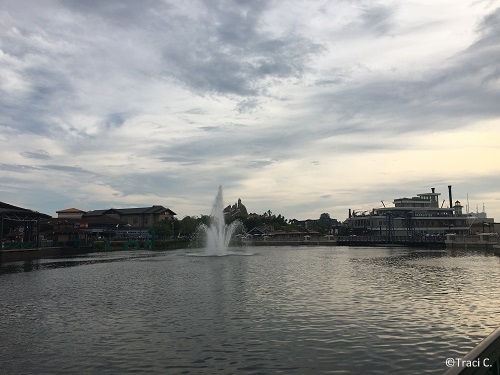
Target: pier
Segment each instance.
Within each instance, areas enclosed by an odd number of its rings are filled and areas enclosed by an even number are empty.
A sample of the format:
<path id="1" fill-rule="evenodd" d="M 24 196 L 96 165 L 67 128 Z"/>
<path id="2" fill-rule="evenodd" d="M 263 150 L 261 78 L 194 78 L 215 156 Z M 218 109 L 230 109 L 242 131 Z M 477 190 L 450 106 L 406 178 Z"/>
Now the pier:
<path id="1" fill-rule="evenodd" d="M 446 249 L 453 250 L 485 250 L 490 251 L 494 253 L 500 254 L 500 236 L 495 233 L 483 233 L 475 235 L 460 235 L 448 234 L 445 241 Z"/>
<path id="2" fill-rule="evenodd" d="M 249 242 L 252 246 L 380 246 L 384 245 L 389 246 L 428 247 L 433 248 L 445 248 L 445 236 L 431 236 L 427 237 L 417 236 L 351 236 L 331 236 L 312 236 L 296 237 L 268 236 L 252 238 Z"/>
<path id="3" fill-rule="evenodd" d="M 353 246 L 369 246 L 392 245 L 414 247 L 420 247 L 445 248 L 445 240 L 444 236 L 340 236 L 337 241 L 338 245 Z"/>

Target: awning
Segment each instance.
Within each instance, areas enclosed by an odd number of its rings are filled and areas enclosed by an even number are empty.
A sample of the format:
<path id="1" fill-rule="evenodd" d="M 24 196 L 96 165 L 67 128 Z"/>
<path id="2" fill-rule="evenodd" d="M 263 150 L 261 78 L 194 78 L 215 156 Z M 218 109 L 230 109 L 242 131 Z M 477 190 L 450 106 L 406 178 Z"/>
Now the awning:
<path id="1" fill-rule="evenodd" d="M 20 221 L 35 221 L 41 218 L 51 218 L 51 216 L 35 211 L 8 204 L 0 201 L 0 217 L 7 220 Z"/>

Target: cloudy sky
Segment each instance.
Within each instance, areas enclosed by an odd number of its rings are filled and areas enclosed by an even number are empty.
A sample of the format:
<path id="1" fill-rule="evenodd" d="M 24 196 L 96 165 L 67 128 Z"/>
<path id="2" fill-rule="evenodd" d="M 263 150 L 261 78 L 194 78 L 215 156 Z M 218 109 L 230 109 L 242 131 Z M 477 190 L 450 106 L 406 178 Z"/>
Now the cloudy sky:
<path id="1" fill-rule="evenodd" d="M 421 0 L 201 1 L 1 0 L 0 11 L 0 200 L 54 215 L 56 210 L 74 207 L 85 210 L 101 208 L 164 205 L 182 216 L 208 214 L 219 185 L 223 186 L 226 205 L 241 199 L 250 212 L 274 211 L 288 218 L 318 218 L 323 211 L 338 219 L 345 219 L 349 209 L 370 209 L 397 198 L 427 192 L 434 186 L 448 205 L 447 185 L 453 185 L 453 198 L 465 203 L 468 195 L 472 212 L 485 205 L 487 213 L 500 221 L 500 1 L 490 0 Z"/>

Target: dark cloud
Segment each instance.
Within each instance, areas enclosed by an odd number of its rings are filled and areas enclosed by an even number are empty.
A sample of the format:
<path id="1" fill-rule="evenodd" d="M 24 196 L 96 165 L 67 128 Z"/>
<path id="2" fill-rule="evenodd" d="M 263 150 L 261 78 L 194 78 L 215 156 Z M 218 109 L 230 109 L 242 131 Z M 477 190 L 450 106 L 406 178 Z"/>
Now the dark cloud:
<path id="1" fill-rule="evenodd" d="M 42 165 L 41 168 L 47 169 L 60 172 L 64 172 L 69 174 L 86 175 L 95 175 L 95 173 L 85 169 L 78 166 L 58 165 L 50 165 L 46 164 L 48 165 Z"/>
<path id="2" fill-rule="evenodd" d="M 239 102 L 236 107 L 236 111 L 240 113 L 252 112 L 260 107 L 260 101 L 256 98 L 249 98 Z"/>
<path id="3" fill-rule="evenodd" d="M 24 151 L 20 153 L 23 156 L 27 158 L 43 160 L 47 160 L 52 158 L 51 157 L 49 153 L 47 151 L 43 150 L 38 150 L 34 151 Z"/>
<path id="4" fill-rule="evenodd" d="M 0 163 L 0 170 L 11 172 L 23 173 L 27 173 L 34 170 L 39 170 L 40 168 L 33 166 L 17 164 Z"/>
<path id="5" fill-rule="evenodd" d="M 221 127 L 219 126 L 201 126 L 200 129 L 201 129 L 208 132 L 217 131 L 221 130 Z"/>
<path id="6" fill-rule="evenodd" d="M 246 167 L 252 169 L 260 169 L 276 163 L 279 161 L 271 159 L 267 160 L 253 160 L 251 159 L 246 162 Z"/>
<path id="7" fill-rule="evenodd" d="M 127 119 L 127 115 L 124 113 L 111 113 L 106 116 L 103 122 L 103 126 L 107 129 L 111 129 L 116 128 L 122 126 Z"/>
<path id="8" fill-rule="evenodd" d="M 167 155 L 165 156 L 158 156 L 157 159 L 164 162 L 169 163 L 174 163 L 183 166 L 197 165 L 203 162 L 203 158 L 192 156 L 188 154 L 184 155 L 175 155 L 168 150 L 158 150 L 158 155 Z M 171 156 L 167 154 L 173 155 Z"/>
<path id="9" fill-rule="evenodd" d="M 312 57 L 325 49 L 319 44 L 297 34 L 273 36 L 261 29 L 262 15 L 270 4 L 269 2 L 244 2 L 226 1 L 217 3 L 203 2 L 204 8 L 191 18 L 187 16 L 178 18 L 171 23 L 164 44 L 165 48 L 164 57 L 166 67 L 164 74 L 182 82 L 197 93 L 211 92 L 227 95 L 252 96 L 264 93 L 266 85 L 265 80 L 270 77 L 281 79 L 301 76 Z M 189 28 L 185 27 L 188 22 Z"/>
<path id="10" fill-rule="evenodd" d="M 38 170 L 38 171 L 49 170 L 67 173 L 71 175 L 75 174 L 80 175 L 82 174 L 87 175 L 97 175 L 92 172 L 78 166 L 73 166 L 50 164 L 40 165 L 36 166 L 21 164 L 12 164 L 2 163 L 0 166 L 0 170 L 12 172 L 25 173 Z M 44 159 L 39 157 L 34 157 L 37 159 Z"/>
<path id="11" fill-rule="evenodd" d="M 206 114 L 206 111 L 200 108 L 193 108 L 183 112 L 186 114 L 193 115 L 202 115 Z"/>
<path id="12" fill-rule="evenodd" d="M 361 21 L 360 28 L 367 31 L 371 32 L 377 35 L 382 35 L 386 34 L 390 32 L 392 28 L 392 17 L 394 12 L 394 8 L 390 8 L 386 6 L 377 5 L 364 8 L 361 15 Z"/>
<path id="13" fill-rule="evenodd" d="M 143 27 L 149 24 L 154 14 L 153 10 L 158 9 L 162 11 L 171 7 L 165 2 L 160 2 L 153 0 L 143 0 L 139 2 L 132 0 L 112 0 L 108 1 L 90 0 L 81 1 L 77 0 L 59 0 L 59 5 L 73 12 L 79 13 L 87 17 L 91 16 L 108 24 L 110 23 L 117 27 L 125 28 L 136 27 Z"/>

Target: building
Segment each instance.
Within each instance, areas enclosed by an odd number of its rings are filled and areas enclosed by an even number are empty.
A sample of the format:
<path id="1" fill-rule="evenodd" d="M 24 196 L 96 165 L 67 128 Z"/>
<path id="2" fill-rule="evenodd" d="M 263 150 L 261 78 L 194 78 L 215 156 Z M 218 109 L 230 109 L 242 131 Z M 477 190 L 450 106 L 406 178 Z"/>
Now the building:
<path id="1" fill-rule="evenodd" d="M 82 220 L 107 216 L 123 221 L 131 227 L 138 228 L 148 228 L 153 226 L 160 221 L 166 218 L 172 218 L 177 214 L 166 207 L 154 205 L 156 206 L 140 208 L 129 208 L 117 209 L 113 208 L 105 210 L 97 210 L 89 211 L 82 215 Z"/>
<path id="2" fill-rule="evenodd" d="M 8 235 L 9 239 L 16 242 L 36 242 L 39 248 L 41 238 L 40 234 L 40 221 L 44 219 L 50 218 L 50 216 L 39 212 L 9 204 L 4 202 L 0 202 L 0 250 L 4 247 L 3 244 Z"/>
<path id="3" fill-rule="evenodd" d="M 452 205 L 451 185 L 449 188 L 449 207 L 443 207 L 445 202 L 439 207 L 439 199 L 440 193 L 436 193 L 433 187 L 430 192 L 419 194 L 415 197 L 394 199 L 394 207 L 381 207 L 359 213 L 350 211 L 349 216 L 345 223 L 351 230 L 351 234 L 363 235 L 409 236 L 443 235 L 447 233 L 468 234 L 474 222 L 473 218 L 463 212 L 463 207 L 458 200 Z M 481 219 L 486 222 L 493 222 L 493 219 Z"/>
<path id="4" fill-rule="evenodd" d="M 162 220 L 166 218 L 172 218 L 177 214 L 169 209 L 159 205 L 148 207 L 111 209 L 84 211 L 76 208 L 72 208 L 56 211 L 58 218 L 49 221 L 53 228 L 48 235 L 48 237 L 58 242 L 64 242 L 71 241 L 75 239 L 86 240 L 90 238 L 96 238 L 103 237 L 107 238 L 124 237 L 145 237 L 149 235 L 149 229 Z"/>
<path id="5" fill-rule="evenodd" d="M 97 210 L 89 211 L 82 215 L 83 225 L 87 224 L 88 231 L 98 237 L 100 233 L 109 236 L 138 237 L 147 236 L 149 229 L 153 227 L 159 222 L 164 219 L 172 218 L 177 214 L 169 209 L 159 205 L 155 205 L 150 207 L 134 208 L 122 208 L 118 209 L 112 208 L 104 210 Z"/>
<path id="6" fill-rule="evenodd" d="M 84 213 L 85 215 L 86 211 L 80 210 L 76 208 L 70 208 L 68 209 L 67 209 L 56 211 L 57 215 L 58 215 L 58 219 L 81 219 Z"/>

